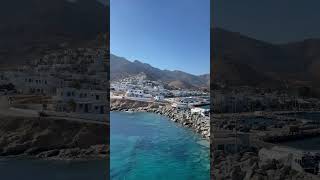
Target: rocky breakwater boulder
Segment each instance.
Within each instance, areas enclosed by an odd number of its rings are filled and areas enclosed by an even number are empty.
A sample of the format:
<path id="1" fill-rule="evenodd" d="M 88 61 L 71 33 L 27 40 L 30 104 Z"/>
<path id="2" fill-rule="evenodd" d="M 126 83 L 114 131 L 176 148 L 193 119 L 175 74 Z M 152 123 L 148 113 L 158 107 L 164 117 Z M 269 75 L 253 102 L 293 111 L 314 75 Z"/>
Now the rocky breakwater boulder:
<path id="1" fill-rule="evenodd" d="M 209 118 L 202 117 L 201 115 L 195 114 L 192 115 L 190 111 L 186 110 L 185 111 L 177 110 L 169 106 L 161 106 L 163 107 L 156 108 L 151 110 L 151 109 L 148 111 L 152 111 L 165 116 L 169 118 L 173 121 L 178 123 L 185 127 L 193 129 L 196 133 L 198 133 L 203 137 L 207 139 L 211 138 L 210 137 L 210 123 Z"/>
<path id="2" fill-rule="evenodd" d="M 269 160 L 259 158 L 258 153 L 256 152 L 247 152 L 232 154 L 226 154 L 222 152 L 217 151 L 213 153 L 213 161 L 211 165 L 211 174 L 214 179 L 237 180 L 292 180 L 306 180 L 304 179 L 313 180 L 320 179 L 319 177 L 305 172 L 300 172 L 293 169 L 285 163 L 285 162 L 273 159 L 267 159 Z"/>
<path id="3" fill-rule="evenodd" d="M 137 101 L 126 99 L 111 99 L 110 103 L 110 107 L 111 111 L 129 111 L 127 110 L 137 111 L 139 109 L 147 109 L 155 105 L 151 102 Z"/>
<path id="4" fill-rule="evenodd" d="M 147 112 L 156 113 L 165 116 L 169 118 L 173 121 L 180 124 L 185 127 L 191 128 L 192 129 L 203 137 L 207 139 L 211 138 L 210 137 L 210 123 L 209 118 L 202 117 L 201 115 L 192 115 L 190 111 L 186 110 L 185 111 L 177 110 L 173 108 L 168 104 L 161 104 L 161 105 L 155 102 L 147 102 L 137 101 L 125 99 L 112 99 L 111 102 L 111 110 L 114 111 L 128 111 L 143 112 Z"/>
<path id="5" fill-rule="evenodd" d="M 109 128 L 107 124 L 100 124 L 87 122 L 63 120 L 64 119 L 27 118 L 0 117 L 0 156 L 20 156 L 44 158 L 57 159 L 79 159 L 106 158 L 109 151 L 108 139 Z"/>

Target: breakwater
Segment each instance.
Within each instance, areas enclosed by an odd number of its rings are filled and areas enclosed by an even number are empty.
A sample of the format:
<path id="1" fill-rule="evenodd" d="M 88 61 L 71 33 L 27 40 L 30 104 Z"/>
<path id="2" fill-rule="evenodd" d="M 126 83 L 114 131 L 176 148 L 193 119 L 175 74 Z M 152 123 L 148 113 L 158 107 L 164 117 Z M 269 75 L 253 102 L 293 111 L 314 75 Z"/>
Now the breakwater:
<path id="1" fill-rule="evenodd" d="M 210 119 L 208 116 L 207 118 L 202 116 L 198 114 L 191 114 L 191 112 L 187 110 L 177 110 L 173 108 L 168 104 L 147 102 L 142 102 L 130 100 L 122 99 L 119 99 L 115 100 L 111 100 L 111 111 L 144 112 L 149 112 L 159 114 L 165 116 L 169 118 L 173 121 L 180 124 L 184 127 L 189 128 L 193 130 L 204 138 L 208 140 L 209 140 L 210 136 Z"/>

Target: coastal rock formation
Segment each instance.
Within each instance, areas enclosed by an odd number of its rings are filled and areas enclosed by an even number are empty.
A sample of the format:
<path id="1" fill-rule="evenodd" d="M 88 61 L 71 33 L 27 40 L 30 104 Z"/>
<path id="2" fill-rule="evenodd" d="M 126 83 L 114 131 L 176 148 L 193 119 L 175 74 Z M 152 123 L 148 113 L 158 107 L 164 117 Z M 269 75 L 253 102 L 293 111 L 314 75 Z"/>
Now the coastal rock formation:
<path id="1" fill-rule="evenodd" d="M 111 108 L 111 111 L 118 111 L 130 109 L 143 107 L 147 107 L 154 106 L 154 103 L 150 102 L 146 102 L 130 100 L 126 99 L 111 99 L 110 104 Z"/>
<path id="2" fill-rule="evenodd" d="M 210 125 L 209 118 L 205 118 L 200 115 L 196 114 L 192 114 L 188 111 L 177 110 L 173 108 L 167 104 L 162 104 L 150 102 L 146 102 L 136 101 L 124 99 L 114 99 L 112 100 L 111 101 L 111 111 L 118 111 L 141 112 L 149 112 L 159 114 L 165 116 L 169 118 L 173 121 L 180 124 L 185 127 L 193 129 L 196 133 L 200 134 L 203 138 L 209 139 L 210 137 Z"/>
<path id="3" fill-rule="evenodd" d="M 277 160 L 265 160 L 259 157 L 257 152 L 251 151 L 253 152 L 247 152 L 230 155 L 223 154 L 222 152 L 217 152 L 213 153 L 214 162 L 211 163 L 212 169 L 211 174 L 213 179 L 236 180 L 267 180 L 271 179 L 276 180 L 306 180 L 304 179 L 312 180 L 316 180 L 320 179 L 320 178 L 311 174 L 296 171 L 286 164 L 286 162 Z"/>
<path id="4" fill-rule="evenodd" d="M 0 127 L 0 156 L 20 156 L 56 159 L 82 159 L 105 158 L 109 151 L 108 138 L 109 130 L 107 124 L 75 121 L 60 119 L 46 118 L 42 117 L 41 119 L 36 118 L 16 117 L 9 117 L 1 116 Z"/>

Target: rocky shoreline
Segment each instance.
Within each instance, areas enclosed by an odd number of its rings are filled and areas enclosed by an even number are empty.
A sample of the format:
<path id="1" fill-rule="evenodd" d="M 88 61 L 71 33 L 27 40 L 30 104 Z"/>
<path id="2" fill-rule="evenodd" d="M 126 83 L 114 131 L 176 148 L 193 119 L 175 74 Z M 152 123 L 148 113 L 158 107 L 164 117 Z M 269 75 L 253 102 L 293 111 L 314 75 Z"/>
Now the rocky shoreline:
<path id="1" fill-rule="evenodd" d="M 206 119 L 200 115 L 195 115 L 197 114 L 192 115 L 189 111 L 180 111 L 173 109 L 170 105 L 166 104 L 160 104 L 148 102 L 139 102 L 131 100 L 117 99 L 115 100 L 111 100 L 111 111 L 135 112 L 147 112 L 159 114 L 165 116 L 169 118 L 174 122 L 178 123 L 184 127 L 192 129 L 194 131 L 200 135 L 207 140 L 211 139 L 210 138 L 210 122 L 209 118 L 207 119 Z"/>
<path id="2" fill-rule="evenodd" d="M 98 124 L 83 122 L 63 120 L 49 119 L 44 118 L 40 119 L 36 118 L 26 118 L 10 117 L 0 116 L 0 157 L 5 158 L 11 157 L 44 159 L 57 160 L 83 160 L 104 159 L 108 158 L 109 151 L 108 138 L 108 124 Z"/>
<path id="3" fill-rule="evenodd" d="M 267 180 L 271 179 L 276 180 L 316 180 L 320 179 L 319 177 L 308 173 L 303 172 L 299 172 L 291 168 L 289 164 L 285 161 L 271 160 L 266 160 L 262 157 L 260 157 L 259 153 L 255 151 L 249 151 L 251 152 L 246 152 L 229 155 L 217 152 L 213 156 L 214 160 L 211 164 L 211 175 L 213 179 L 236 180 Z"/>

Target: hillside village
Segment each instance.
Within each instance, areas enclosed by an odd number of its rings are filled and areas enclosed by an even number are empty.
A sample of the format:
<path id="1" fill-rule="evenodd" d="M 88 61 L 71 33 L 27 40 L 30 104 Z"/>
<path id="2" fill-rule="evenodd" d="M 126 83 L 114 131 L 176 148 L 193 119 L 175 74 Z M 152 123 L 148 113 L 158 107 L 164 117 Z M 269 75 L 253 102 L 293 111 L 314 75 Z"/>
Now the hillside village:
<path id="1" fill-rule="evenodd" d="M 110 95 L 111 99 L 128 99 L 138 101 L 154 102 L 165 103 L 170 103 L 172 107 L 180 109 L 186 109 L 190 108 L 193 109 L 197 109 L 201 108 L 197 106 L 209 105 L 209 94 L 205 92 L 200 90 L 178 89 L 169 89 L 165 88 L 166 84 L 160 81 L 156 81 L 148 80 L 147 76 L 143 73 L 119 80 L 111 83 L 111 88 Z M 203 108 L 203 112 L 210 112 L 204 108 Z"/>
<path id="2" fill-rule="evenodd" d="M 33 60 L 21 67 L 0 72 L 0 84 L 2 85 L 1 94 L 7 96 L 10 107 L 12 109 L 33 113 L 38 112 L 43 115 L 62 116 L 68 115 L 83 119 L 90 119 L 93 117 L 97 120 L 103 120 L 107 119 L 102 115 L 107 113 L 107 102 L 109 94 L 107 90 L 108 86 L 107 75 L 108 77 L 106 60 L 108 57 L 108 52 L 106 48 L 82 48 L 68 49 L 50 53 L 38 59 Z M 88 116 L 88 114 L 97 114 L 94 116 Z"/>
<path id="3" fill-rule="evenodd" d="M 125 111 L 129 112 L 134 111 L 150 112 L 160 114 L 168 117 L 172 120 L 194 130 L 202 136 L 208 139 L 210 136 L 210 110 L 209 106 L 210 102 L 209 94 L 203 90 L 183 89 L 170 89 L 164 82 L 151 80 L 143 73 L 138 73 L 140 74 L 131 76 L 115 81 L 111 81 L 110 94 L 110 99 L 111 111 Z"/>

